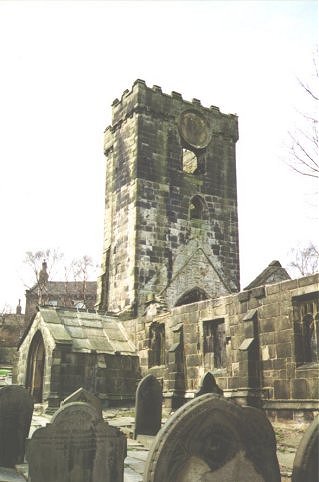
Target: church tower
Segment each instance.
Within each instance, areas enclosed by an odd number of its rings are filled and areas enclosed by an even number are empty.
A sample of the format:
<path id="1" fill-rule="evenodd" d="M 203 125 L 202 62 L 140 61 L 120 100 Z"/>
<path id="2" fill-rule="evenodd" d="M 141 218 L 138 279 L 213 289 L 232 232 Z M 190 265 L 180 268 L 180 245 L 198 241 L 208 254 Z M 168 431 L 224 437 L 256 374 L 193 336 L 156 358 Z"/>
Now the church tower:
<path id="1" fill-rule="evenodd" d="M 105 200 L 104 248 L 102 258 L 102 274 L 98 282 L 98 310 L 116 312 L 126 310 L 134 316 L 142 312 L 146 302 L 153 298 L 165 303 L 168 308 L 239 291 L 239 259 L 235 145 L 238 138 L 238 122 L 236 116 L 223 114 L 217 107 L 204 108 L 196 98 L 192 102 L 184 101 L 180 93 L 164 94 L 159 86 L 147 87 L 144 81 L 137 80 L 130 91 L 126 90 L 120 100 L 115 99 L 112 106 L 112 125 L 105 130 L 106 181 Z"/>

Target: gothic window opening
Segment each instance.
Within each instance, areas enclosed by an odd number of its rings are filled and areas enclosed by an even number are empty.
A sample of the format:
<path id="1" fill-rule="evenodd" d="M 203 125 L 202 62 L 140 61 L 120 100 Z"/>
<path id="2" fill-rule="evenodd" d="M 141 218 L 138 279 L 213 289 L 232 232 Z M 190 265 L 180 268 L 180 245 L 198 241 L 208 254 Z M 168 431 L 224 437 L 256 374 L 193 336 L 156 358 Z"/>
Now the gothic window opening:
<path id="1" fill-rule="evenodd" d="M 205 291 L 200 288 L 196 287 L 189 291 L 188 291 L 181 296 L 175 304 L 175 306 L 180 306 L 189 304 L 208 299 L 208 296 Z"/>
<path id="2" fill-rule="evenodd" d="M 157 366 L 165 364 L 165 328 L 164 324 L 160 324 L 155 322 L 150 326 L 149 339 L 149 367 Z"/>
<path id="3" fill-rule="evenodd" d="M 183 171 L 189 174 L 198 174 L 199 172 L 199 168 L 198 159 L 195 153 L 187 149 L 183 148 L 182 151 L 182 167 Z"/>
<path id="4" fill-rule="evenodd" d="M 313 363 L 319 361 L 319 312 L 318 307 L 319 303 L 318 292 L 314 295 L 305 297 L 305 298 L 297 301 L 296 311 L 297 315 L 295 321 L 295 337 L 296 357 L 296 361 L 300 363 Z"/>
<path id="5" fill-rule="evenodd" d="M 190 221 L 191 220 L 200 220 L 204 218 L 205 206 L 204 202 L 200 196 L 196 195 L 196 196 L 192 197 L 190 201 L 189 214 Z"/>
<path id="6" fill-rule="evenodd" d="M 215 320 L 208 320 L 203 323 L 203 348 L 204 362 L 205 368 L 210 369 L 220 369 L 226 367 L 226 347 L 225 326 L 224 319 L 219 319 Z"/>

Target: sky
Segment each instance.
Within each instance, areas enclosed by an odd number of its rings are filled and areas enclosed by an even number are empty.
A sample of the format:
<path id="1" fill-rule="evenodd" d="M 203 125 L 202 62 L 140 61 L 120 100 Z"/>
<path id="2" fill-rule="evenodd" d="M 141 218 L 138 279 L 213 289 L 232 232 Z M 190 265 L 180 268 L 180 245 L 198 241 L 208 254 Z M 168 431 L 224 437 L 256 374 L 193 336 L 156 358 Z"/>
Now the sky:
<path id="1" fill-rule="evenodd" d="M 199 98 L 204 106 L 217 105 L 224 113 L 236 113 L 239 117 L 239 140 L 237 144 L 237 165 L 241 276 L 242 288 L 254 279 L 272 260 L 277 259 L 287 267 L 291 259 L 291 250 L 315 242 L 318 235 L 318 185 L 314 180 L 294 173 L 288 165 L 289 133 L 304 121 L 303 114 L 312 109 L 309 98 L 300 86 L 298 79 L 311 83 L 313 73 L 312 62 L 317 42 L 318 16 L 316 1 L 156 1 L 0 1 L 0 205 L 1 223 L 0 276 L 0 312 L 5 306 L 14 309 L 20 297 L 24 303 L 24 291 L 32 282 L 32 274 L 23 262 L 26 252 L 59 247 L 68 259 L 88 254 L 99 264 L 102 255 L 105 172 L 103 149 L 103 131 L 111 122 L 111 103 L 138 78 L 145 80 L 148 86 L 159 85 L 165 93 L 180 92 L 185 100 Z"/>

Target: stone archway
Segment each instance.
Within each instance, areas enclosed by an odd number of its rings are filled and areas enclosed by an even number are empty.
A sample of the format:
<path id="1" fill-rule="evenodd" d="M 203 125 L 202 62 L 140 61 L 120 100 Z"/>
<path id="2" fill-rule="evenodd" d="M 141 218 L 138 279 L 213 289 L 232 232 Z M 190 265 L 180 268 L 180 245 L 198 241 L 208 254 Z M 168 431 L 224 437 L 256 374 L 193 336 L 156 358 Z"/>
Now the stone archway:
<path id="1" fill-rule="evenodd" d="M 32 340 L 29 351 L 27 367 L 26 386 L 30 393 L 36 403 L 41 403 L 43 400 L 43 383 L 44 379 L 45 359 L 45 348 L 43 338 L 41 332 L 37 331 Z"/>

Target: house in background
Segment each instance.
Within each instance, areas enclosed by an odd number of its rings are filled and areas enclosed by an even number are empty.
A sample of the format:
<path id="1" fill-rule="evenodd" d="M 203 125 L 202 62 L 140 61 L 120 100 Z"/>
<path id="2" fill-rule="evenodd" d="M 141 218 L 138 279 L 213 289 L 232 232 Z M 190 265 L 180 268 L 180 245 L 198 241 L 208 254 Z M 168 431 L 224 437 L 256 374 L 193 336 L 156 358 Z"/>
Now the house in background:
<path id="1" fill-rule="evenodd" d="M 93 310 L 96 302 L 96 293 L 97 285 L 96 281 L 50 281 L 47 270 L 47 263 L 43 261 L 41 270 L 39 274 L 39 281 L 31 288 L 26 291 L 25 321 L 27 326 L 31 321 L 36 314 L 38 305 L 47 306 L 84 309 Z"/>

